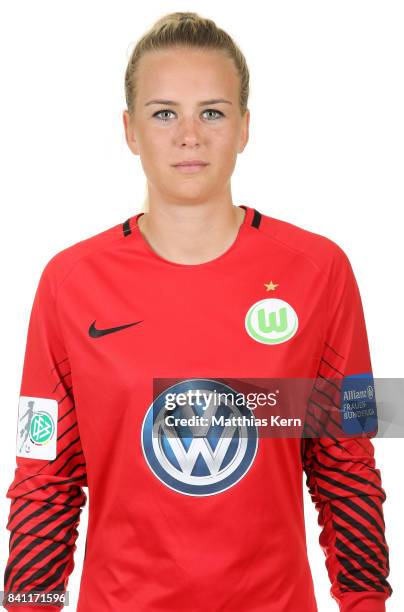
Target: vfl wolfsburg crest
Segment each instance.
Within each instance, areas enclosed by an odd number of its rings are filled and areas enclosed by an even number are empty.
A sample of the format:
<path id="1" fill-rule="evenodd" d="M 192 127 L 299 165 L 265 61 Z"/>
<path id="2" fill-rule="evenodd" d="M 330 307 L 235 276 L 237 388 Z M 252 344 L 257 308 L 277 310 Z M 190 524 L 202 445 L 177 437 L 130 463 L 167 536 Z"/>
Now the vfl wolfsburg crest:
<path id="1" fill-rule="evenodd" d="M 143 422 L 141 436 L 142 448 L 147 463 L 154 475 L 166 486 L 182 494 L 197 496 L 204 496 L 218 494 L 233 486 L 243 478 L 253 463 L 257 451 L 258 441 L 257 425 L 248 424 L 247 419 L 252 417 L 249 408 L 236 402 L 235 396 L 241 397 L 231 387 L 212 379 L 189 379 L 170 386 L 161 393 L 148 409 Z M 168 409 L 167 399 L 171 400 Z"/>
<path id="2" fill-rule="evenodd" d="M 248 311 L 245 320 L 245 328 L 249 335 L 256 341 L 267 344 L 280 344 L 290 339 L 296 332 L 298 328 L 298 317 L 292 306 L 282 299 L 272 298 L 268 298 L 259 301 L 252 305 Z"/>

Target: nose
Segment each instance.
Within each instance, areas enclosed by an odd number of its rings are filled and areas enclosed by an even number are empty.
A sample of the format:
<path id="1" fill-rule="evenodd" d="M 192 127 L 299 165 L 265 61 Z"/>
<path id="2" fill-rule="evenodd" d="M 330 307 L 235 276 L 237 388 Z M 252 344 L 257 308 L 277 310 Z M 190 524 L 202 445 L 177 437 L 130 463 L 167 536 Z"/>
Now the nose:
<path id="1" fill-rule="evenodd" d="M 201 140 L 200 130 L 198 124 L 197 125 L 198 120 L 192 117 L 188 118 L 184 117 L 178 122 L 178 128 L 177 141 L 179 145 L 184 146 L 194 146 L 200 144 Z"/>

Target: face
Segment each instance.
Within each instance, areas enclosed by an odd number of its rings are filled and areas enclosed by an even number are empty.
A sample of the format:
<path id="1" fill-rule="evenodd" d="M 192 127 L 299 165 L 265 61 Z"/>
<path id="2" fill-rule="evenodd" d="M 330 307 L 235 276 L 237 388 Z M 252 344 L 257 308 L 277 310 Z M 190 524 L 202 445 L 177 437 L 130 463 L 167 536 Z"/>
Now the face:
<path id="1" fill-rule="evenodd" d="M 230 179 L 236 162 L 237 154 L 243 152 L 248 140 L 249 110 L 242 118 L 239 106 L 239 96 L 240 80 L 233 61 L 220 51 L 177 48 L 145 53 L 138 66 L 137 83 L 137 93 L 134 112 L 131 117 L 125 109 L 123 116 L 127 144 L 135 155 L 139 155 L 148 182 L 150 195 L 173 200 L 205 200 L 210 197 L 220 197 L 230 190 Z M 175 165 L 188 160 L 201 160 L 208 165 L 196 167 L 179 167 Z"/>

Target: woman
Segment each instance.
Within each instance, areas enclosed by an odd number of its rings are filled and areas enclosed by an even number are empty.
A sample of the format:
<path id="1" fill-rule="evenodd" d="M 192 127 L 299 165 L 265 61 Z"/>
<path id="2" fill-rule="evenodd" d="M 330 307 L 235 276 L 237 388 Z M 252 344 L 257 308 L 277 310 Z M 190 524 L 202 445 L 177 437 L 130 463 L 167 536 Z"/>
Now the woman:
<path id="1" fill-rule="evenodd" d="M 362 303 L 350 263 L 341 248 L 331 240 L 265 214 L 250 205 L 233 205 L 230 182 L 237 156 L 248 144 L 248 68 L 241 52 L 228 34 L 196 13 L 174 13 L 161 18 L 136 45 L 125 73 L 127 108 L 123 116 L 127 145 L 141 160 L 148 184 L 148 210 L 55 254 L 42 273 L 31 314 L 20 396 L 16 475 L 6 495 L 10 498 L 10 554 L 5 573 L 6 591 L 64 592 L 72 569 L 79 516 L 87 498 L 82 488 L 88 485 L 91 500 L 78 612 L 175 610 L 198 611 L 314 612 L 317 608 L 306 549 L 302 489 L 302 470 L 319 513 L 320 537 L 331 582 L 331 594 L 345 612 L 382 611 L 391 592 L 382 507 L 385 496 L 370 437 L 378 423 L 353 418 L 344 432 L 361 436 L 333 436 L 330 428 L 336 417 L 323 418 L 326 397 L 339 416 L 339 395 L 372 376 Z M 245 405 L 231 405 L 238 388 L 261 390 L 263 379 L 317 379 L 305 415 L 305 436 L 260 435 Z M 228 393 L 227 401 L 214 405 L 210 401 L 216 391 Z M 260 412 L 274 415 L 273 403 Z M 30 611 L 29 604 L 12 609 Z M 212 429 L 213 417 L 223 420 Z"/>

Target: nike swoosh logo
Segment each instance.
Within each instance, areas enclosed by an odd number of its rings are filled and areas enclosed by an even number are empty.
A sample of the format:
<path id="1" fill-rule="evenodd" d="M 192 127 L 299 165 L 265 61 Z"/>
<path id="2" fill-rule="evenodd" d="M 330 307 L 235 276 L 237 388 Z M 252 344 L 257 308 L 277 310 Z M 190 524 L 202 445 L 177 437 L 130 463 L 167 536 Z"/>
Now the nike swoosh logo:
<path id="1" fill-rule="evenodd" d="M 126 328 L 137 324 L 143 322 L 141 321 L 137 321 L 132 323 L 119 326 L 111 328 L 100 329 L 96 329 L 95 324 L 95 319 L 92 324 L 90 326 L 88 332 L 89 330 L 89 335 L 94 338 L 97 338 Z"/>

